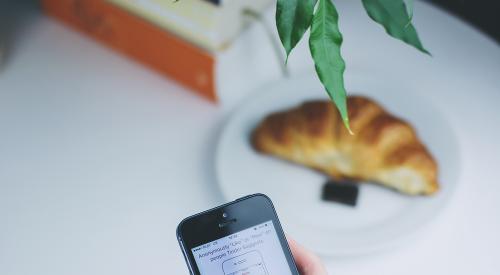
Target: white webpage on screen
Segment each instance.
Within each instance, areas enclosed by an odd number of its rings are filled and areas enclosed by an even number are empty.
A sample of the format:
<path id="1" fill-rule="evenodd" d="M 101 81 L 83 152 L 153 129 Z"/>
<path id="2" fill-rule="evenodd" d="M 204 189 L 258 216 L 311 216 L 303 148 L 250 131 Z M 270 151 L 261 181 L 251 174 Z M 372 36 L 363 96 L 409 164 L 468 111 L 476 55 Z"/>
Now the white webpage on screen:
<path id="1" fill-rule="evenodd" d="M 284 254 L 272 221 L 268 221 L 227 236 L 193 248 L 192 252 L 201 275 L 265 275 L 278 274 L 282 275 L 291 274 L 291 272 Z"/>

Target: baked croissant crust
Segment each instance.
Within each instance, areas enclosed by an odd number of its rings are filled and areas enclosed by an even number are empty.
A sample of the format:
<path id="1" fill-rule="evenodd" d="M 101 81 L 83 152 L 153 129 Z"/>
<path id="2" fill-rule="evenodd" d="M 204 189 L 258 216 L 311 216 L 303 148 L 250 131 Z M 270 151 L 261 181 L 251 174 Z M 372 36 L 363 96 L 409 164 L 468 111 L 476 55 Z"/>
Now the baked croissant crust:
<path id="1" fill-rule="evenodd" d="M 378 183 L 408 195 L 429 195 L 435 193 L 439 187 L 437 181 L 437 164 L 429 152 L 418 138 L 415 131 L 410 124 L 390 114 L 374 101 L 368 98 L 360 96 L 352 96 L 347 99 L 348 112 L 350 120 L 350 126 L 354 134 L 350 134 L 345 128 L 338 112 L 330 101 L 310 101 L 291 109 L 270 114 L 256 127 L 252 134 L 251 143 L 257 151 L 267 154 L 318 170 L 335 179 L 348 179 Z"/>

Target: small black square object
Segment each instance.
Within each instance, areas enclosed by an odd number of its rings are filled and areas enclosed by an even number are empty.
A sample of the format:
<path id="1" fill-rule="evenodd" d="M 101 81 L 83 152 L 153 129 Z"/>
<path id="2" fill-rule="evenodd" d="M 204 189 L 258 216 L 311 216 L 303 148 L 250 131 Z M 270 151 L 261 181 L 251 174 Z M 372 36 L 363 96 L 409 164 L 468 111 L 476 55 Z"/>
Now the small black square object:
<path id="1" fill-rule="evenodd" d="M 329 180 L 324 184 L 322 192 L 322 199 L 326 201 L 331 201 L 336 202 L 354 207 L 356 206 L 359 192 L 359 186 L 355 183 L 351 182 L 347 182 L 341 181 L 343 182 Z"/>

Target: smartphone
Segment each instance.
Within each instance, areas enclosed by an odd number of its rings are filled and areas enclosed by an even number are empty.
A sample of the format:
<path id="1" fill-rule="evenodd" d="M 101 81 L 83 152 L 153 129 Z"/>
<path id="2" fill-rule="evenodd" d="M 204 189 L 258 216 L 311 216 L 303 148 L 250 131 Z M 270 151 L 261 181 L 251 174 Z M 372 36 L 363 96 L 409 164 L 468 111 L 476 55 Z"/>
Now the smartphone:
<path id="1" fill-rule="evenodd" d="M 198 275 L 299 275 L 298 271 L 272 202 L 268 197 L 262 194 L 254 194 L 186 218 L 177 226 L 177 237 L 191 274 Z"/>

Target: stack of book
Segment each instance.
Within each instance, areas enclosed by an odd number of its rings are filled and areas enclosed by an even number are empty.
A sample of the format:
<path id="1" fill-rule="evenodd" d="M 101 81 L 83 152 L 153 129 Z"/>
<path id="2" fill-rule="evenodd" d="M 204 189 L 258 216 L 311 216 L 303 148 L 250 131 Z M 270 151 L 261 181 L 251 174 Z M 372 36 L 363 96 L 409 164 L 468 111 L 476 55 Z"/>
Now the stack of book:
<path id="1" fill-rule="evenodd" d="M 246 8 L 260 13 L 272 0 L 111 0 L 42 0 L 42 5 L 46 13 L 58 19 L 120 52 L 148 66 L 188 87 L 194 91 L 214 101 L 217 101 L 216 69 L 217 53 L 224 50 L 235 39 L 242 29 L 248 23 L 243 14 Z"/>

